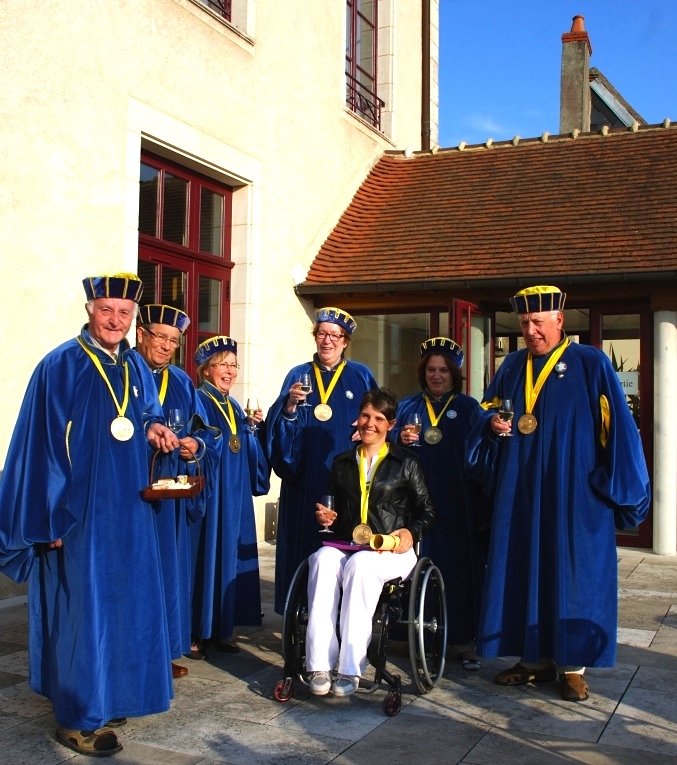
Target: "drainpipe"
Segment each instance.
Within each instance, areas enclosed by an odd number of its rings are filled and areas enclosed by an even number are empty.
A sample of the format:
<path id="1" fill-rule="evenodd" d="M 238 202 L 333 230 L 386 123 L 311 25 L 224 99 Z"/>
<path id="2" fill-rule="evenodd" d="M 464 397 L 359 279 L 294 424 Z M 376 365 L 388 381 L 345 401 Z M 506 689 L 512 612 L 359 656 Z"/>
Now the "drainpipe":
<path id="1" fill-rule="evenodd" d="M 430 115 L 430 45 L 431 23 L 431 8 L 430 4 L 431 0 L 423 0 L 422 7 L 422 99 L 421 122 L 421 147 L 422 151 L 430 151 L 431 128 Z"/>

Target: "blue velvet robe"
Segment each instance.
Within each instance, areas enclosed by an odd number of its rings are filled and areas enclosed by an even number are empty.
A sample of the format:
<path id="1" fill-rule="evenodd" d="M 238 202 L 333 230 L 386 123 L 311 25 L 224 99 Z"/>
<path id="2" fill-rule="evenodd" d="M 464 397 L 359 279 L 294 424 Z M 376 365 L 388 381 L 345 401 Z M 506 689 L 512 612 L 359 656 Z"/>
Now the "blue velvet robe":
<path id="1" fill-rule="evenodd" d="M 198 441 L 199 449 L 196 456 L 206 483 L 205 489 L 193 498 L 164 500 L 154 503 L 157 510 L 156 518 L 163 576 L 171 655 L 172 660 L 190 652 L 191 642 L 192 540 L 191 527 L 204 516 L 206 499 L 218 469 L 222 443 L 222 434 L 218 428 L 209 426 L 206 411 L 189 376 L 178 367 L 170 365 L 167 389 L 162 407 L 166 418 L 171 408 L 182 408 L 187 426 L 176 435 L 180 438 L 190 435 Z M 173 477 L 179 474 L 197 475 L 197 466 L 194 460 L 186 462 L 179 457 L 179 449 L 167 454 L 159 454 L 156 460 L 154 477 Z M 152 372 L 158 393 L 162 387 L 163 369 Z"/>
<path id="2" fill-rule="evenodd" d="M 485 395 L 486 403 L 511 397 L 515 412 L 511 437 L 494 437 L 489 425 L 492 409 L 480 415 L 468 439 L 467 462 L 470 472 L 494 495 L 493 515 L 478 650 L 483 656 L 518 655 L 529 661 L 552 657 L 558 665 L 609 667 L 615 663 L 617 618 L 617 559 L 614 528 L 625 529 L 637 526 L 647 515 L 650 499 L 649 480 L 638 431 L 615 373 L 606 355 L 597 348 L 572 343 L 559 359 L 567 368 L 550 372 L 533 411 L 539 425 L 531 435 L 520 434 L 516 425 L 525 408 L 526 349 L 507 355 Z M 605 446 L 600 396 L 608 399 L 610 419 Z M 538 372 L 535 358 L 534 383 Z"/>
<path id="3" fill-rule="evenodd" d="M 480 485 L 469 478 L 465 470 L 465 440 L 471 428 L 471 421 L 481 407 L 476 400 L 464 394 L 458 394 L 452 400 L 437 425 L 444 435 L 438 444 L 432 445 L 425 442 L 423 434 L 431 425 L 425 399 L 421 392 L 401 400 L 397 413 L 397 423 L 391 434 L 393 440 L 397 440 L 402 427 L 409 421 L 409 415 L 415 412 L 421 416 L 422 428 L 418 447 L 412 446 L 406 448 L 419 456 L 436 512 L 437 522 L 432 533 L 425 535 L 421 543 L 421 554 L 429 556 L 440 569 L 444 577 L 448 614 L 448 644 L 461 646 L 470 643 L 476 639 L 484 577 L 486 534 L 482 530 L 482 523 L 486 524 L 488 502 L 482 493 Z M 434 414 L 439 416 L 452 394 L 448 393 L 432 403 Z"/>
<path id="4" fill-rule="evenodd" d="M 231 636 L 234 626 L 261 625 L 260 581 L 255 516 L 252 496 L 266 495 L 270 488 L 268 463 L 259 436 L 265 430 L 262 424 L 256 435 L 250 432 L 244 412 L 238 403 L 230 397 L 242 450 L 235 454 L 229 447 L 230 428 L 222 413 L 208 394 L 220 401 L 227 413 L 226 398 L 216 387 L 205 380 L 197 391 L 210 423 L 223 431 L 221 457 L 206 505 L 205 517 L 192 528 L 194 581 L 193 586 L 193 638 L 199 639 L 225 640 Z"/>
<path id="5" fill-rule="evenodd" d="M 111 718 L 146 715 L 167 710 L 173 694 L 165 607 L 154 509 L 139 496 L 149 479 L 146 428 L 152 422 L 164 420 L 150 372 L 145 362 L 122 341 L 119 354 L 129 365 L 130 395 L 126 415 L 135 425 L 134 436 L 127 442 L 116 441 L 109 431 L 117 412 L 107 385 L 75 338 L 45 356 L 31 378 L 17 421 L 0 486 L 0 569 L 18 582 L 29 578 L 29 633 L 30 687 L 53 701 L 55 717 L 60 725 L 75 729 L 95 729 Z M 124 395 L 124 366 L 93 346 L 87 330 L 80 335 L 100 361 L 120 403 Z M 47 551 L 43 544 L 62 538 L 63 548 Z"/>
<path id="6" fill-rule="evenodd" d="M 313 416 L 313 408 L 320 403 L 320 395 L 316 388 L 312 362 L 305 363 L 291 369 L 283 382 L 280 395 L 268 412 L 268 451 L 272 467 L 282 480 L 278 511 L 275 582 L 275 611 L 281 614 L 292 577 L 299 564 L 320 546 L 319 528 L 315 516 L 315 505 L 327 489 L 331 465 L 334 457 L 350 448 L 361 399 L 366 391 L 378 387 L 372 373 L 365 365 L 349 360 L 328 401 L 333 411 L 332 418 L 323 423 Z M 284 413 L 284 406 L 290 388 L 302 373 L 312 374 L 313 390 L 307 398 L 310 407 L 297 407 L 296 413 L 289 419 Z M 322 378 L 326 391 L 334 372 L 322 371 Z"/>

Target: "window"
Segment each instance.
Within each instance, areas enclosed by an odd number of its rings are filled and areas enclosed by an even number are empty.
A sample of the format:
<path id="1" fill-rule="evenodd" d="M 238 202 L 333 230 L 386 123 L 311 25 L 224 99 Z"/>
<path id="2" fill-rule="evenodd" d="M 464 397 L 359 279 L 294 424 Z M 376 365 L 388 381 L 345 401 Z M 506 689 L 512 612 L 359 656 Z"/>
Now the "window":
<path id="1" fill-rule="evenodd" d="M 377 95 L 378 22 L 377 15 L 378 0 L 347 0 L 346 13 L 346 100 L 349 108 L 377 128 L 381 129 L 381 109 L 385 104 Z"/>
<path id="2" fill-rule="evenodd" d="M 199 3 L 212 10 L 219 15 L 224 17 L 227 21 L 231 21 L 231 0 L 198 0 Z"/>
<path id="3" fill-rule="evenodd" d="M 140 166 L 139 223 L 139 275 L 144 283 L 143 301 L 167 304 L 185 311 L 192 320 L 185 334 L 185 342 L 176 352 L 173 361 L 192 375 L 194 371 L 193 354 L 198 344 L 212 335 L 229 333 L 230 284 L 232 264 L 230 257 L 232 189 L 215 181 L 155 155 L 143 153 Z"/>

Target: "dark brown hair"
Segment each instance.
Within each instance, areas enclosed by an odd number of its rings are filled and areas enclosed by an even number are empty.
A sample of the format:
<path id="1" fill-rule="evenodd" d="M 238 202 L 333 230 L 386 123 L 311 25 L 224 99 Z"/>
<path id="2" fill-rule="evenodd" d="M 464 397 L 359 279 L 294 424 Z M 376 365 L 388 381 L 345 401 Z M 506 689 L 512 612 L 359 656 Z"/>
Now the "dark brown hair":
<path id="1" fill-rule="evenodd" d="M 398 400 L 396 395 L 388 388 L 383 387 L 375 389 L 371 389 L 364 394 L 360 404 L 359 411 L 362 412 L 366 406 L 370 405 L 376 410 L 385 416 L 389 422 L 395 420 L 398 406 Z"/>
<path id="2" fill-rule="evenodd" d="M 419 362 L 416 370 L 417 380 L 421 389 L 425 391 L 426 387 L 425 369 L 429 361 L 432 356 L 438 356 L 443 359 L 451 375 L 451 380 L 452 384 L 451 391 L 455 394 L 462 392 L 463 386 L 463 376 L 461 371 L 454 361 L 447 355 L 437 352 L 432 352 L 424 355 Z"/>

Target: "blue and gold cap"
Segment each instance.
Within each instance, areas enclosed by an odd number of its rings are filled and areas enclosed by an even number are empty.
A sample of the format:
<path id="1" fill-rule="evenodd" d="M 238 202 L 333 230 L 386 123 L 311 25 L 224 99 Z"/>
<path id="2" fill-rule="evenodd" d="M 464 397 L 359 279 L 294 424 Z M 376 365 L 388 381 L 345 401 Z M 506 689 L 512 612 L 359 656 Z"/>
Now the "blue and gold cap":
<path id="1" fill-rule="evenodd" d="M 200 343 L 194 355 L 194 359 L 198 367 L 202 365 L 217 353 L 224 352 L 231 352 L 237 356 L 237 342 L 231 338 L 226 336 L 215 336 Z"/>
<path id="2" fill-rule="evenodd" d="M 428 339 L 421 344 L 420 349 L 420 356 L 422 358 L 428 355 L 444 355 L 452 359 L 459 369 L 462 367 L 464 360 L 464 354 L 461 346 L 449 338 L 445 337 L 435 337 Z"/>
<path id="3" fill-rule="evenodd" d="M 183 334 L 190 323 L 190 320 L 186 313 L 177 308 L 171 306 L 160 304 L 149 304 L 139 307 L 138 323 L 143 325 L 158 324 L 162 324 L 175 327 Z"/>
<path id="4" fill-rule="evenodd" d="M 510 302 L 515 313 L 520 314 L 537 313 L 551 311 L 562 311 L 564 307 L 566 297 L 566 293 L 561 292 L 557 287 L 551 286 L 534 286 L 519 291 L 514 297 L 510 298 Z"/>
<path id="5" fill-rule="evenodd" d="M 107 298 L 128 299 L 138 303 L 140 301 L 143 290 L 143 283 L 137 275 L 130 273 L 119 273 L 111 275 L 95 276 L 83 279 L 83 284 L 88 300 L 100 298 Z"/>
<path id="6" fill-rule="evenodd" d="M 333 323 L 343 328 L 348 335 L 352 335 L 356 328 L 357 324 L 353 318 L 344 310 L 334 307 L 325 307 L 316 310 L 314 314 L 315 325 L 318 325 L 324 322 Z"/>

